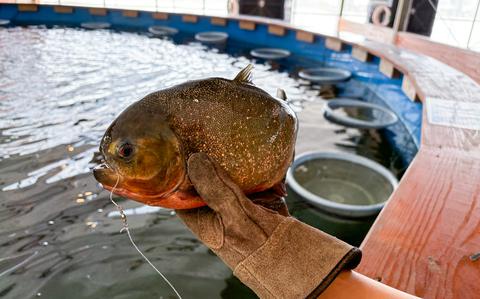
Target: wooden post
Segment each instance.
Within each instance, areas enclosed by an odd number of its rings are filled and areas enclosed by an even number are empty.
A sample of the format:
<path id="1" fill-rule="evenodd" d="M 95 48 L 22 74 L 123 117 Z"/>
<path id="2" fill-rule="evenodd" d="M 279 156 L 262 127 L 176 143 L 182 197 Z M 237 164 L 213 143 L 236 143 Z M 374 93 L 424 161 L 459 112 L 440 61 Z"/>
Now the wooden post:
<path id="1" fill-rule="evenodd" d="M 394 33 L 392 34 L 392 38 L 391 43 L 396 43 L 397 35 L 399 31 L 403 31 L 405 30 L 409 20 L 410 14 L 409 15 L 412 0 L 399 0 L 397 4 L 397 8 L 394 21 L 393 28 Z"/>

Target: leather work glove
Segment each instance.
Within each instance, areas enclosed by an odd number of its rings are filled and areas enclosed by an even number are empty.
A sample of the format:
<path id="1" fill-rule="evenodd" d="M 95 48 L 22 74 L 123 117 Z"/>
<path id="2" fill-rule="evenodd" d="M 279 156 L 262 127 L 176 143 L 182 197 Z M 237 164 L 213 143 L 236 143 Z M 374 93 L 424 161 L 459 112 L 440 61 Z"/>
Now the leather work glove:
<path id="1" fill-rule="evenodd" d="M 244 194 L 230 179 L 225 171 L 205 154 L 199 153 L 191 156 L 188 162 L 188 175 L 197 192 L 209 206 L 190 210 L 177 210 L 178 214 L 195 235 L 230 267 L 235 275 L 261 298 L 313 298 L 319 295 L 343 269 L 351 269 L 357 266 L 361 257 L 360 250 L 291 217 L 283 215 L 252 202 Z"/>

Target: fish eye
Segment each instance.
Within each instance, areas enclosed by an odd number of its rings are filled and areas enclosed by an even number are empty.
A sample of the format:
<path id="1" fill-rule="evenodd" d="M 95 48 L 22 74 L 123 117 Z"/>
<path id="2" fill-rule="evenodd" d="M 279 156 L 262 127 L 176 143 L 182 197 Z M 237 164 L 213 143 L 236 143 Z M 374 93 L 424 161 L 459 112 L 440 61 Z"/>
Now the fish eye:
<path id="1" fill-rule="evenodd" d="M 134 146 L 129 143 L 123 143 L 118 149 L 118 155 L 122 158 L 130 158 L 132 155 L 134 151 Z"/>

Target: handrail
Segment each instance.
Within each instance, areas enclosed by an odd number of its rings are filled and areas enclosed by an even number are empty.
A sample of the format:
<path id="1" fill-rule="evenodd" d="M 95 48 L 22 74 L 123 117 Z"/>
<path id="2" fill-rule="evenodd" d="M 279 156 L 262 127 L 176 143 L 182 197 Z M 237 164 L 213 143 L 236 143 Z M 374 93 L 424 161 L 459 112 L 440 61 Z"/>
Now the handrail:
<path id="1" fill-rule="evenodd" d="M 421 35 L 405 32 L 396 32 L 392 29 L 387 27 L 381 27 L 370 24 L 364 24 L 350 21 L 344 19 L 340 19 L 339 24 L 340 37 L 342 32 L 349 32 L 377 41 L 385 43 L 392 43 L 398 47 L 406 49 L 429 56 L 433 57 L 454 68 L 468 75 L 478 83 L 480 83 L 480 52 L 476 52 L 471 50 L 457 47 L 434 41 L 427 37 Z"/>

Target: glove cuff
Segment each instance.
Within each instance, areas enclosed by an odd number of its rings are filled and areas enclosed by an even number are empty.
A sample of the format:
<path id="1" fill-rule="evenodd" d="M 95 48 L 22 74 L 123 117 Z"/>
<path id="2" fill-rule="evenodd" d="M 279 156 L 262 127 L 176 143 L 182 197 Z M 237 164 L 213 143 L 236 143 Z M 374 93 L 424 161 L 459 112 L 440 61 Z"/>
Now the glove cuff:
<path id="1" fill-rule="evenodd" d="M 334 279 L 343 269 L 351 269 L 357 266 L 361 258 L 360 250 L 291 217 L 288 217 L 278 225 L 274 232 L 263 245 L 235 267 L 234 274 L 261 298 L 304 298 L 317 297 Z"/>

